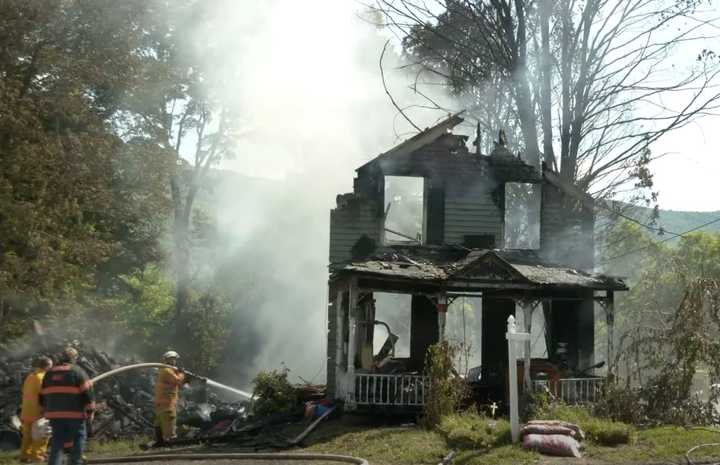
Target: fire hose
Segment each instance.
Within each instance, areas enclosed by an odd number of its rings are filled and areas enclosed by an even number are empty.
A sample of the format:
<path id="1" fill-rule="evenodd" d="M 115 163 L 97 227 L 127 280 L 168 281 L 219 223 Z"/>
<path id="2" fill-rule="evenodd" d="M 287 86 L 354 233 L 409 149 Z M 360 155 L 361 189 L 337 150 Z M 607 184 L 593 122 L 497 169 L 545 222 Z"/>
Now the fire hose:
<path id="1" fill-rule="evenodd" d="M 368 461 L 361 458 L 349 456 L 329 454 L 305 454 L 301 453 L 297 454 L 285 453 L 209 453 L 205 454 L 165 454 L 161 455 L 147 454 L 140 454 L 132 456 L 114 457 L 87 459 L 87 464 L 94 464 L 131 463 L 156 461 L 201 460 L 275 460 L 331 461 L 347 463 L 358 465 L 369 465 Z"/>
<path id="2" fill-rule="evenodd" d="M 106 378 L 126 371 L 143 368 L 170 368 L 177 369 L 178 367 L 161 363 L 140 363 L 138 364 L 130 365 L 114 369 L 99 375 L 91 379 L 91 383 L 95 383 Z M 186 370 L 182 371 L 193 377 L 204 381 L 209 385 L 223 390 L 231 392 L 252 400 L 253 396 L 247 392 L 224 385 L 215 381 L 195 374 Z"/>
<path id="3" fill-rule="evenodd" d="M 333 461 L 361 465 L 370 465 L 365 459 L 349 456 L 329 454 L 300 454 L 278 453 L 209 453 L 207 454 L 140 454 L 132 456 L 97 458 L 87 460 L 87 464 L 131 463 L 155 461 L 182 460 L 213 460 L 222 459 L 245 460 L 278 460 Z M 159 363 L 141 363 L 118 368 L 92 378 L 93 383 L 126 371 L 143 368 L 177 368 L 170 365 Z M 206 381 L 210 385 L 236 393 L 252 399 L 252 395 L 199 376 L 184 370 L 189 375 Z"/>

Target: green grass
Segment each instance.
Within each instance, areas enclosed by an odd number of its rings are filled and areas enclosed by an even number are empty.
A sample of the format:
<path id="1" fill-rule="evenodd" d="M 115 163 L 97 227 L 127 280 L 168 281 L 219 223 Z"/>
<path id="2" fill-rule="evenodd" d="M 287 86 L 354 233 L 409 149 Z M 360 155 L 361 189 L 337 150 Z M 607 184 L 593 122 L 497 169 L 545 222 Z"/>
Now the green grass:
<path id="1" fill-rule="evenodd" d="M 458 449 L 488 450 L 492 448 L 511 443 L 510 425 L 508 421 L 502 419 L 494 420 L 480 416 L 475 413 L 459 413 L 444 417 L 437 428 L 439 433 L 443 436 L 450 447 Z"/>
<path id="2" fill-rule="evenodd" d="M 536 463 L 543 465 L 555 464 L 572 465 L 602 464 L 629 465 L 653 463 L 685 463 L 684 453 L 694 445 L 720 442 L 720 429 L 686 429 L 678 427 L 659 427 L 634 431 L 635 443 L 609 447 L 600 445 L 593 440 L 585 441 L 584 459 L 544 457 L 535 452 L 523 450 L 519 445 L 509 443 L 509 425 L 502 419 L 493 427 L 488 426 L 489 419 L 467 413 L 446 417 L 437 431 L 428 431 L 416 426 L 391 426 L 367 423 L 349 416 L 321 424 L 307 439 L 305 448 L 297 452 L 314 452 L 350 455 L 365 458 L 373 465 L 436 465 L 451 449 L 458 452 L 453 464 L 458 465 L 528 465 Z M 128 455 L 140 452 L 138 446 L 148 438 L 142 438 L 134 441 L 90 442 L 88 453 L 90 457 Z M 582 411 L 572 410 L 555 412 L 562 413 L 566 421 L 576 420 L 591 431 L 592 421 Z M 691 458 L 697 462 L 720 458 L 720 447 L 699 450 Z M 16 452 L 2 452 L 0 456 L 0 465 L 19 465 Z M 283 436 L 292 437 L 307 425 L 295 425 L 293 430 L 284 431 Z M 606 424 L 603 431 L 611 431 Z"/>
<path id="3" fill-rule="evenodd" d="M 632 445 L 636 440 L 636 430 L 632 425 L 592 416 L 589 411 L 581 407 L 571 406 L 563 404 L 553 404 L 542 410 L 537 416 L 537 419 L 556 420 L 561 420 L 576 424 L 585 432 L 587 439 L 596 444 L 602 446 L 615 446 L 625 444 Z"/>
<path id="4" fill-rule="evenodd" d="M 444 439 L 437 433 L 421 429 L 417 427 L 380 427 L 369 429 L 359 430 L 354 428 L 321 442 L 315 442 L 306 450 L 317 452 L 350 455 L 364 458 L 374 465 L 390 465 L 421 464 L 436 465 L 449 452 Z M 329 428 L 329 424 L 323 427 Z"/>
<path id="5" fill-rule="evenodd" d="M 85 455 L 93 457 L 130 455 L 140 452 L 139 448 L 140 444 L 149 442 L 149 438 L 145 437 L 140 437 L 130 440 L 100 441 L 89 440 Z M 19 450 L 17 451 L 0 451 L 0 465 L 21 465 L 19 458 Z"/>
<path id="6" fill-rule="evenodd" d="M 518 446 L 512 445 L 505 445 L 493 449 L 488 452 L 484 452 L 468 450 L 460 451 L 453 462 L 454 465 L 523 465 L 535 463 L 541 458 L 539 453 L 532 451 L 527 451 Z"/>
<path id="7" fill-rule="evenodd" d="M 589 444 L 586 456 L 613 463 L 645 463 L 668 462 L 685 462 L 685 453 L 692 447 L 700 444 L 715 443 L 720 443 L 720 429 L 711 430 L 699 429 L 688 429 L 671 426 L 662 426 L 638 431 L 636 443 L 632 446 L 627 446 L 611 448 Z M 700 449 L 691 455 L 694 462 L 720 458 L 720 447 Z"/>

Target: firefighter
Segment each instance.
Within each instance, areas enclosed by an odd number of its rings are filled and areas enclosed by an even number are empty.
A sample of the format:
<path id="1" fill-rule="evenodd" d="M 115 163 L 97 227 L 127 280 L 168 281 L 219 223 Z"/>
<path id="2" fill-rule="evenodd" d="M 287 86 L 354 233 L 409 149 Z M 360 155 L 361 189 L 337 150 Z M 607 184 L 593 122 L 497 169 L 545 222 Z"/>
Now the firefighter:
<path id="1" fill-rule="evenodd" d="M 61 363 L 48 371 L 43 379 L 40 400 L 43 410 L 43 416 L 49 420 L 52 431 L 48 465 L 60 465 L 63 449 L 66 443 L 72 442 L 72 451 L 70 457 L 69 465 L 81 465 L 87 432 L 85 423 L 88 419 L 92 421 L 95 405 L 92 383 L 84 370 L 75 364 L 79 356 L 76 349 L 70 347 L 65 349 L 59 358 Z"/>
<path id="2" fill-rule="evenodd" d="M 21 414 L 22 428 L 21 432 L 22 436 L 20 460 L 25 463 L 36 462 L 43 462 L 46 458 L 47 447 L 48 439 L 42 439 L 34 441 L 32 437 L 32 424 L 43 416 L 39 398 L 45 373 L 52 367 L 52 361 L 49 357 L 41 356 L 36 359 L 33 366 L 37 369 L 26 377 L 23 385 Z"/>
<path id="3" fill-rule="evenodd" d="M 156 445 L 160 445 L 168 441 L 176 438 L 177 403 L 179 394 L 179 388 L 184 384 L 190 382 L 190 377 L 181 369 L 176 366 L 180 355 L 176 352 L 171 350 L 163 354 L 163 363 L 173 366 L 173 368 L 168 367 L 160 368 L 155 387 L 155 421 Z"/>

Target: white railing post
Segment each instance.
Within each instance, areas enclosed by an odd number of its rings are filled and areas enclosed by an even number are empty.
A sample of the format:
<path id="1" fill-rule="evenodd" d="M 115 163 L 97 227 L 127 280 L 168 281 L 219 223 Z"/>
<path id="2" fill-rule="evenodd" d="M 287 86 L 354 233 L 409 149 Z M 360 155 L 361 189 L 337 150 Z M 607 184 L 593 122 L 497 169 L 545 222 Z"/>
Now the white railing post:
<path id="1" fill-rule="evenodd" d="M 519 422 L 518 389 L 517 364 L 516 357 L 516 349 L 517 343 L 526 341 L 530 339 L 530 333 L 518 333 L 517 330 L 514 315 L 509 315 L 507 322 L 507 329 L 506 338 L 508 342 L 509 377 L 510 409 L 511 433 L 513 442 L 519 441 Z"/>

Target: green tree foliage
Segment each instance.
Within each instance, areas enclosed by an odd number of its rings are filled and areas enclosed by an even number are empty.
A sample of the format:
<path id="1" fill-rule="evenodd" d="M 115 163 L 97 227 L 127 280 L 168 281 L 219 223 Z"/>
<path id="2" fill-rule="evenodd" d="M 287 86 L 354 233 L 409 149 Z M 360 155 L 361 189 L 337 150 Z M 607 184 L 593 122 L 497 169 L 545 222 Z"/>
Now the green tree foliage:
<path id="1" fill-rule="evenodd" d="M 150 359 L 157 358 L 159 354 L 170 348 L 178 348 L 171 323 L 174 317 L 175 282 L 169 278 L 167 272 L 155 264 L 151 264 L 142 269 L 120 277 L 127 291 L 121 294 L 113 306 L 114 320 L 121 331 L 123 347 L 132 347 L 135 354 Z M 219 365 L 220 361 L 219 357 L 224 347 L 228 331 L 228 323 L 232 306 L 224 296 L 222 289 L 214 288 L 206 288 L 201 291 L 192 293 L 188 310 L 193 326 L 189 339 L 182 347 L 183 365 L 203 373 L 209 373 Z"/>
<path id="2" fill-rule="evenodd" d="M 221 157 L 229 154 L 225 144 L 228 118 L 215 111 L 219 100 L 211 91 L 210 79 L 202 74 L 204 56 L 187 39 L 201 28 L 208 28 L 203 2 L 152 0 L 11 0 L 0 3 L 0 340 L 6 341 L 28 333 L 34 320 L 50 321 L 56 334 L 102 341 L 120 328 L 128 347 L 153 358 L 170 345 L 178 347 L 167 328 L 177 325 L 177 297 L 180 286 L 187 330 L 181 336 L 187 360 L 195 366 L 210 369 L 218 363 L 215 354 L 224 342 L 230 304 L 213 285 L 213 273 L 206 273 L 190 287 L 190 278 L 198 273 L 189 265 L 189 250 L 196 241 L 209 250 L 213 235 L 213 220 L 193 206 L 205 173 Z M 172 283 L 164 273 L 171 265 L 183 270 L 182 279 Z M 170 262 L 165 257 L 166 238 L 175 239 Z M 182 144 L 189 139 L 190 150 Z"/>
<path id="3" fill-rule="evenodd" d="M 626 421 L 654 421 L 680 423 L 701 423 L 712 417 L 714 409 L 692 397 L 691 392 L 693 377 L 699 369 L 709 370 L 712 379 L 717 380 L 720 375 L 720 349 L 717 345 L 717 339 L 720 334 L 720 293 L 717 286 L 720 280 L 720 234 L 709 232 L 691 233 L 675 240 L 658 243 L 636 225 L 627 222 L 618 224 L 609 239 L 609 257 L 606 263 L 608 271 L 628 276 L 630 291 L 616 299 L 616 359 L 612 361 L 622 378 L 625 388 L 640 387 L 636 392 L 614 392 L 604 408 L 616 415 L 627 414 Z M 628 405 L 642 403 L 643 409 L 628 409 Z"/>
<path id="4" fill-rule="evenodd" d="M 157 228 L 145 228 L 150 222 L 147 212 L 153 210 L 155 218 L 163 216 L 162 194 L 157 183 L 149 182 L 143 158 L 113 130 L 113 120 L 128 89 L 136 84 L 139 38 L 136 27 L 145 10 L 142 1 L 18 1 L 7 1 L 1 4 L 0 61 L 0 229 L 0 309 L 3 337 L 15 336 L 27 329 L 27 319 L 55 315 L 60 308 L 57 304 L 77 302 L 95 290 L 99 268 L 115 260 L 156 255 Z M 154 175 L 159 177 L 166 166 L 162 158 L 153 161 Z M 143 187 L 128 195 L 133 182 Z M 140 175 L 133 180 L 127 173 L 133 170 Z"/>

